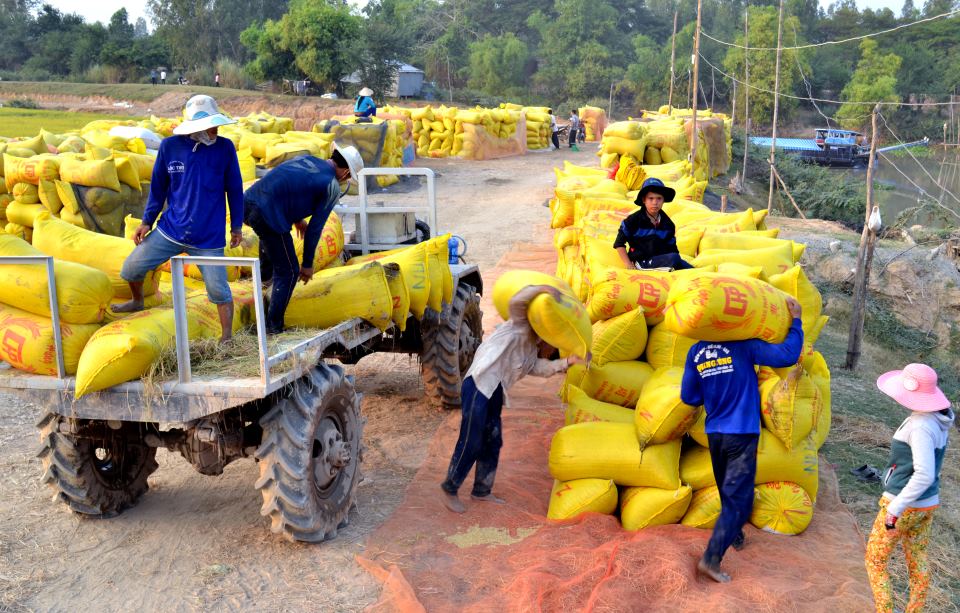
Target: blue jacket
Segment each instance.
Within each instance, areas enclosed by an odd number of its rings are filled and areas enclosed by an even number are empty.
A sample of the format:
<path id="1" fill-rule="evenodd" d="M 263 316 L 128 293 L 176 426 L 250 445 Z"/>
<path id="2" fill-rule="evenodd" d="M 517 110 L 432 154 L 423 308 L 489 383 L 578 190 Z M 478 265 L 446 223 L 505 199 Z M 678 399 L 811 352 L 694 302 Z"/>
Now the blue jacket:
<path id="1" fill-rule="evenodd" d="M 660 224 L 655 228 L 642 205 L 639 210 L 628 216 L 621 224 L 613 248 L 623 247 L 629 245 L 627 251 L 629 259 L 633 262 L 637 262 L 661 255 L 679 253 L 676 241 L 676 226 L 664 211 L 659 212 Z"/>
<path id="2" fill-rule="evenodd" d="M 777 368 L 795 365 L 803 348 L 803 334 L 800 318 L 795 318 L 784 341 L 778 345 L 755 339 L 740 341 L 716 342 L 699 341 L 688 352 L 681 388 L 681 401 L 692 406 L 704 405 L 706 412 L 706 433 L 741 434 L 760 434 L 760 398 L 755 364 Z"/>
<path id="3" fill-rule="evenodd" d="M 236 151 L 231 141 L 220 137 L 210 146 L 199 143 L 184 135 L 176 135 L 162 140 L 153 171 L 149 197 L 143 215 L 143 223 L 152 227 L 163 209 L 157 228 L 171 240 L 194 248 L 207 249 L 223 248 L 225 244 L 226 209 L 225 192 L 229 199 L 231 229 L 238 231 L 242 228 L 243 210 L 243 186 Z"/>
<path id="4" fill-rule="evenodd" d="M 333 165 L 328 161 L 312 156 L 303 156 L 282 163 L 268 173 L 245 193 L 244 197 L 247 202 L 256 205 L 263 219 L 270 228 L 280 234 L 289 233 L 293 224 L 310 216 L 310 220 L 304 236 L 303 267 L 312 268 L 314 255 L 325 224 L 333 208 L 340 199 L 340 188 Z"/>

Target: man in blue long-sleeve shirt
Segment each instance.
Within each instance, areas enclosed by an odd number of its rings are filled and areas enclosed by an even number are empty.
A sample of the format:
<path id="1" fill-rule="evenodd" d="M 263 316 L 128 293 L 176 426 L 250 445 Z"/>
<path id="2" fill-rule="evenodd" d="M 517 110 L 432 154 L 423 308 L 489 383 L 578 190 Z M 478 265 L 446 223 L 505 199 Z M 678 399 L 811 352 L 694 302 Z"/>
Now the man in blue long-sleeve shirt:
<path id="1" fill-rule="evenodd" d="M 364 162 L 355 147 L 335 147 L 331 159 L 326 160 L 311 156 L 303 156 L 280 164 L 244 193 L 244 221 L 258 234 L 262 277 L 272 283 L 271 298 L 266 319 L 266 330 L 268 334 L 282 333 L 285 312 L 293 293 L 299 272 L 299 279 L 305 284 L 313 277 L 313 258 L 326 221 L 341 195 L 340 183 L 345 183 L 351 176 L 357 181 Z M 291 234 L 294 225 L 304 240 L 302 266 L 298 265 Z"/>
<path id="2" fill-rule="evenodd" d="M 729 582 L 731 577 L 719 569 L 724 553 L 732 545 L 739 549 L 743 542 L 742 528 L 752 513 L 757 455 L 761 419 L 759 390 L 755 364 L 777 368 L 791 366 L 798 361 L 803 345 L 803 332 L 801 326 L 801 307 L 795 299 L 789 298 L 787 302 L 793 319 L 789 332 L 782 343 L 772 344 L 756 339 L 724 342 L 699 341 L 688 351 L 681 389 L 681 401 L 692 406 L 703 405 L 706 412 L 706 431 L 714 474 L 721 498 L 721 512 L 705 552 L 698 564 L 698 570 L 717 582 Z"/>
<path id="3" fill-rule="evenodd" d="M 243 187 L 236 151 L 230 140 L 217 138 L 217 127 L 235 122 L 219 112 L 216 102 L 210 96 L 196 95 L 187 102 L 184 113 L 186 119 L 174 131 L 174 135 L 162 141 L 154 167 L 149 196 L 142 221 L 132 238 L 137 246 L 124 263 L 120 276 L 130 284 L 132 300 L 113 307 L 114 312 L 135 312 L 143 309 L 143 281 L 146 274 L 180 253 L 195 256 L 224 256 L 226 212 L 225 192 L 230 206 L 231 247 L 237 246 L 241 241 Z M 209 300 L 217 305 L 222 331 L 221 341 L 226 341 L 232 336 L 233 304 L 225 267 L 200 266 Z M 153 229 L 162 209 L 163 214 Z"/>

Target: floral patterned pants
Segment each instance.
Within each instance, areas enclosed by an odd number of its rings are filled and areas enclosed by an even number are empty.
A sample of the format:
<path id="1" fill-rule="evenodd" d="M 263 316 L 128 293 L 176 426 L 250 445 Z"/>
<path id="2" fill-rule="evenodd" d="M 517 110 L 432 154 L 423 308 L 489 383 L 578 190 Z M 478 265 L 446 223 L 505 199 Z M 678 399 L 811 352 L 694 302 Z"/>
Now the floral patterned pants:
<path id="1" fill-rule="evenodd" d="M 878 613 L 892 613 L 894 609 L 891 581 L 887 566 L 897 542 L 901 542 L 904 552 L 909 573 L 909 587 L 910 597 L 906 612 L 911 613 L 922 611 L 925 603 L 930 580 L 930 575 L 927 560 L 927 551 L 934 509 L 913 510 L 908 508 L 898 519 L 895 530 L 886 530 L 885 523 L 888 500 L 882 497 L 879 504 L 880 508 L 868 541 L 865 562 Z"/>

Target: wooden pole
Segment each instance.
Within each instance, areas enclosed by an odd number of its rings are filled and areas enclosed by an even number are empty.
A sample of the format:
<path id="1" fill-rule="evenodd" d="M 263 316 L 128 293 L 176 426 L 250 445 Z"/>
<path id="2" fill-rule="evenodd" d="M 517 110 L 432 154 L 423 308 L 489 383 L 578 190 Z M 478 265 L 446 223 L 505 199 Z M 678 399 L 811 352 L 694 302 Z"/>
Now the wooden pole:
<path id="1" fill-rule="evenodd" d="M 692 119 L 691 154 L 690 161 L 695 173 L 696 167 L 697 139 L 697 113 L 698 103 L 697 98 L 698 90 L 699 50 L 701 26 L 702 8 L 702 0 L 697 0 L 697 18 L 694 42 L 693 59 L 693 75 L 692 79 L 693 83 Z"/>
<path id="2" fill-rule="evenodd" d="M 749 111 L 749 71 L 748 50 L 744 48 L 744 94 L 745 98 L 744 109 L 744 144 L 743 161 L 740 186 L 741 190 L 745 187 L 746 175 L 749 146 L 750 118 Z M 744 29 L 744 47 L 749 47 L 749 7 L 745 10 Z"/>
<path id="3" fill-rule="evenodd" d="M 607 117 L 612 119 L 612 105 L 614 86 L 614 82 L 611 82 L 608 105 Z"/>
<path id="4" fill-rule="evenodd" d="M 711 66 L 711 90 L 710 109 L 712 112 L 715 108 L 715 71 Z"/>
<path id="5" fill-rule="evenodd" d="M 870 269 L 872 261 L 876 239 L 876 233 L 869 228 L 869 219 L 872 211 L 873 197 L 873 171 L 876 161 L 877 133 L 877 117 L 879 110 L 879 104 L 873 108 L 871 119 L 871 144 L 866 177 L 866 201 L 865 220 L 859 248 L 854 285 L 850 327 L 848 341 L 848 346 L 844 368 L 853 371 L 857 366 L 860 355 L 864 322 L 866 297 L 869 283 Z"/>
<path id="6" fill-rule="evenodd" d="M 737 83 L 734 79 L 732 82 L 732 94 L 733 98 L 732 100 L 731 121 L 731 125 L 735 127 L 736 121 L 736 107 L 737 93 L 736 91 L 737 87 Z"/>
<path id="7" fill-rule="evenodd" d="M 796 202 L 779 173 L 775 168 L 775 166 L 773 166 L 776 178 L 784 192 L 787 196 L 797 212 L 803 220 L 807 219 L 805 215 Z"/>
<path id="8" fill-rule="evenodd" d="M 770 170 L 768 198 L 768 214 L 772 211 L 773 197 L 775 185 L 774 167 L 775 161 L 775 151 L 777 130 L 780 72 L 784 4 L 784 0 L 780 0 L 779 7 L 778 31 L 775 72 L 774 101 L 772 136 L 769 158 Z"/>
<path id="9" fill-rule="evenodd" d="M 721 213 L 725 213 L 727 208 L 728 202 L 728 196 L 724 193 L 721 197 L 720 211 Z"/>
<path id="10" fill-rule="evenodd" d="M 675 74 L 675 48 L 678 13 L 675 9 L 673 24 L 673 33 L 671 39 L 671 51 L 670 74 L 670 84 L 668 100 L 669 114 L 672 115 Z"/>

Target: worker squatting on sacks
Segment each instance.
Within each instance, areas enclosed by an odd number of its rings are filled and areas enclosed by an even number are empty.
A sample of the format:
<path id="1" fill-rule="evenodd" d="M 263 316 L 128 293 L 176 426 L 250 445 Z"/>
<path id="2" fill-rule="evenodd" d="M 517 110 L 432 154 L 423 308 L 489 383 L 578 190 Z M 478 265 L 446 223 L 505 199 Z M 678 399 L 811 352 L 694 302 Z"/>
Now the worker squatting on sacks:
<path id="1" fill-rule="evenodd" d="M 890 576 L 887 566 L 897 543 L 902 544 L 909 574 L 909 599 L 906 611 L 923 611 L 930 582 L 930 572 L 927 562 L 927 550 L 934 512 L 940 503 L 939 492 L 940 474 L 948 441 L 950 427 L 955 419 L 950 402 L 937 385 L 937 373 L 926 364 L 908 364 L 904 369 L 887 372 L 878 378 L 877 387 L 911 412 L 894 434 L 891 446 L 890 461 L 883 477 L 884 492 L 879 502 L 879 509 L 868 541 L 865 561 L 877 612 L 891 613 L 895 610 Z"/>
<path id="2" fill-rule="evenodd" d="M 326 222 L 344 190 L 341 186 L 351 178 L 359 181 L 359 173 L 363 168 L 363 161 L 355 146 L 335 147 L 331 159 L 326 160 L 311 156 L 303 156 L 284 162 L 272 170 L 244 193 L 244 221 L 259 236 L 259 253 L 262 279 L 273 286 L 266 319 L 267 334 L 278 334 L 284 330 L 284 315 L 291 298 L 298 278 L 305 284 L 314 276 L 313 259 Z M 291 234 L 291 227 L 295 227 L 303 243 L 302 265 L 298 263 Z"/>
<path id="3" fill-rule="evenodd" d="M 613 246 L 627 268 L 647 269 L 654 268 L 688 269 L 693 267 L 681 258 L 676 244 L 676 227 L 670 218 L 662 209 L 664 203 L 672 201 L 675 195 L 675 190 L 664 185 L 660 179 L 648 178 L 644 182 L 635 202 L 642 209 L 626 217 L 621 224 Z"/>
<path id="4" fill-rule="evenodd" d="M 131 301 L 111 307 L 113 311 L 121 313 L 138 311 L 144 308 L 143 282 L 147 273 L 183 252 L 193 256 L 220 257 L 224 256 L 227 199 L 230 207 L 231 247 L 236 247 L 241 242 L 243 186 L 236 150 L 230 140 L 217 138 L 217 127 L 237 122 L 220 113 L 214 98 L 198 94 L 187 101 L 184 112 L 186 120 L 174 129 L 174 135 L 162 141 L 153 170 L 149 196 L 140 225 L 133 236 L 136 247 L 121 267 L 121 277 L 129 283 L 132 297 Z M 217 306 L 222 330 L 221 341 L 231 339 L 234 310 L 226 268 L 218 266 L 200 266 L 209 300 Z"/>
<path id="5" fill-rule="evenodd" d="M 528 373 L 542 378 L 565 372 L 569 363 L 576 359 L 546 359 L 556 353 L 556 349 L 537 337 L 527 319 L 527 309 L 531 301 L 542 293 L 552 294 L 558 301 L 561 297 L 560 290 L 546 285 L 524 287 L 509 302 L 509 318 L 494 331 L 478 348 L 472 364 L 463 381 L 461 392 L 462 419 L 459 435 L 442 489 L 444 493 L 444 503 L 450 511 L 464 513 L 465 506 L 458 496 L 458 490 L 475 464 L 476 468 L 471 498 L 475 500 L 503 503 L 492 491 L 502 445 L 501 410 L 507 393 L 511 386 Z"/>
<path id="6" fill-rule="evenodd" d="M 358 93 L 355 104 L 354 112 L 354 116 L 360 118 L 376 117 L 377 108 L 375 103 L 372 98 L 373 92 L 370 88 L 364 87 Z"/>
<path id="7" fill-rule="evenodd" d="M 777 368 L 792 366 L 798 362 L 803 346 L 803 331 L 801 327 L 801 306 L 791 296 L 786 301 L 793 320 L 784 342 L 774 345 L 757 339 L 718 342 L 700 341 L 693 345 L 687 354 L 681 388 L 681 401 L 692 406 L 703 405 L 706 412 L 705 430 L 708 440 L 714 476 L 720 493 L 721 511 L 706 549 L 697 566 L 699 572 L 718 582 L 730 582 L 730 576 L 720 570 L 721 561 L 728 547 L 742 548 L 744 536 L 742 530 L 752 513 L 761 417 L 759 388 L 755 365 Z"/>

